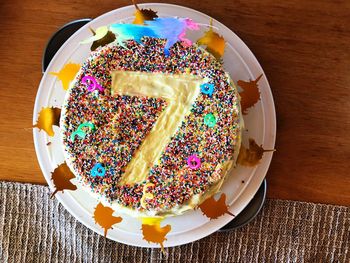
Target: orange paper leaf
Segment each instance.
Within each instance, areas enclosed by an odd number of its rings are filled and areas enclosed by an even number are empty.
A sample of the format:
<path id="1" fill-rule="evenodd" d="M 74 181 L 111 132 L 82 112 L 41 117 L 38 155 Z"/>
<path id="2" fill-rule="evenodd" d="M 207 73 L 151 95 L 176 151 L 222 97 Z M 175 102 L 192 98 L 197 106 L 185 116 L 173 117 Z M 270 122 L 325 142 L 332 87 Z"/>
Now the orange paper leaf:
<path id="1" fill-rule="evenodd" d="M 33 127 L 36 128 L 34 127 L 44 130 L 50 137 L 54 136 L 53 125 L 59 126 L 59 125 L 61 110 L 60 108 L 50 107 L 46 107 L 48 108 L 42 108 L 39 114 L 39 116 L 37 122 Z"/>
<path id="2" fill-rule="evenodd" d="M 219 59 L 223 56 L 225 48 L 225 42 L 224 38 L 215 32 L 213 31 L 212 24 L 212 18 L 210 21 L 210 26 L 211 26 L 209 30 L 205 32 L 203 36 L 197 40 L 197 44 L 206 46 L 206 50 L 212 54 L 215 58 Z"/>
<path id="3" fill-rule="evenodd" d="M 136 10 L 134 16 L 135 14 L 135 20 L 134 18 L 133 24 L 138 24 L 143 25 L 145 20 L 146 21 L 153 20 L 153 19 L 158 17 L 156 12 L 151 9 L 140 9 L 137 5 L 135 1 L 136 0 L 132 0 L 134 5 L 135 5 Z"/>
<path id="4" fill-rule="evenodd" d="M 55 169 L 52 173 L 51 179 L 52 179 L 56 189 L 55 190 L 51 195 L 51 199 L 58 191 L 71 190 L 76 190 L 77 188 L 70 180 L 76 177 L 74 175 L 69 168 L 66 163 L 62 163 L 56 168 Z"/>
<path id="5" fill-rule="evenodd" d="M 214 196 L 212 196 L 204 201 L 203 203 L 198 206 L 200 208 L 204 215 L 211 219 L 215 219 L 225 214 L 226 213 L 232 216 L 235 216 L 230 212 L 228 211 L 228 207 L 226 204 L 226 197 L 225 193 L 222 193 L 219 199 L 215 200 Z"/>
<path id="6" fill-rule="evenodd" d="M 164 250 L 163 242 L 166 240 L 165 236 L 169 233 L 171 229 L 171 225 L 167 225 L 163 227 L 160 226 L 160 222 L 164 219 L 162 218 L 144 218 L 142 224 L 142 231 L 144 239 L 148 241 L 149 242 L 158 243 L 161 247 L 162 250 Z"/>
<path id="7" fill-rule="evenodd" d="M 264 152 L 272 151 L 276 151 L 274 150 L 267 150 L 263 149 L 262 145 L 260 146 L 256 143 L 254 139 L 250 138 L 249 141 L 249 147 L 248 149 L 241 145 L 240 151 L 237 159 L 237 163 L 242 165 L 245 166 L 250 166 L 250 167 L 254 166 L 258 164 L 262 158 Z"/>
<path id="8" fill-rule="evenodd" d="M 102 205 L 104 204 L 100 203 L 96 206 L 94 213 L 94 218 L 97 224 L 99 224 L 103 229 L 104 227 L 104 235 L 106 238 L 107 232 L 110 228 L 111 230 L 113 225 L 121 222 L 122 220 L 122 218 L 113 216 L 114 211 L 112 208 L 104 206 Z"/>
<path id="9" fill-rule="evenodd" d="M 239 93 L 241 97 L 241 106 L 243 114 L 247 114 L 247 109 L 253 106 L 259 101 L 260 97 L 260 93 L 259 91 L 257 82 L 259 81 L 262 76 L 262 73 L 257 79 L 253 81 L 251 80 L 248 82 L 241 80 L 240 79 L 237 83 L 243 90 L 243 91 Z"/>
<path id="10" fill-rule="evenodd" d="M 64 91 L 65 89 L 66 91 L 69 87 L 70 82 L 74 79 L 76 75 L 80 68 L 80 64 L 71 63 L 67 63 L 59 72 L 50 72 L 51 75 L 57 76 L 57 78 L 59 78 L 62 83 Z"/>

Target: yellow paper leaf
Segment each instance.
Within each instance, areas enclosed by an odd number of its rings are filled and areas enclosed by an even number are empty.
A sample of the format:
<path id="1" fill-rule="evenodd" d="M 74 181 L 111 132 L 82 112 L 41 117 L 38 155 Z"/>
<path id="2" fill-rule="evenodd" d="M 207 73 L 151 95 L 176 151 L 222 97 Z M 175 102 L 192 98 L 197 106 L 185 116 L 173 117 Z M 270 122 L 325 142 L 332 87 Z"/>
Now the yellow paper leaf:
<path id="1" fill-rule="evenodd" d="M 39 114 L 39 116 L 37 122 L 33 127 L 36 127 L 43 130 L 50 136 L 54 136 L 53 125 L 59 126 L 59 125 L 61 110 L 60 108 L 50 107 L 51 108 L 47 107 L 48 108 L 42 108 Z"/>
<path id="2" fill-rule="evenodd" d="M 94 213 L 94 216 L 95 222 L 101 226 L 103 229 L 104 227 L 104 235 L 106 238 L 107 232 L 110 228 L 111 229 L 114 224 L 120 223 L 123 219 L 120 217 L 116 217 L 112 215 L 114 212 L 114 210 L 112 208 L 104 206 L 102 205 L 104 204 L 100 203 L 96 206 Z"/>
<path id="3" fill-rule="evenodd" d="M 262 158 L 264 152 L 274 151 L 276 150 L 267 150 L 263 149 L 262 145 L 260 146 L 256 143 L 254 139 L 250 138 L 249 141 L 249 147 L 248 149 L 241 145 L 240 151 L 237 159 L 237 163 L 242 165 L 245 166 L 250 166 L 250 167 L 254 166 L 258 164 Z"/>
<path id="4" fill-rule="evenodd" d="M 211 26 L 209 30 L 205 32 L 203 36 L 197 40 L 197 44 L 200 45 L 204 45 L 206 46 L 206 50 L 212 54 L 215 58 L 219 59 L 223 56 L 225 48 L 225 42 L 224 38 L 215 32 L 213 31 L 212 24 L 212 18 L 210 21 L 210 26 Z"/>
<path id="5" fill-rule="evenodd" d="M 164 251 L 164 248 L 163 243 L 166 239 L 165 237 L 171 230 L 171 226 L 167 225 L 163 227 L 160 226 L 160 222 L 164 219 L 160 217 L 156 218 L 143 218 L 142 221 L 142 229 L 143 237 L 146 241 L 150 242 L 157 243 L 161 246 L 162 251 Z"/>
<path id="6" fill-rule="evenodd" d="M 240 101 L 243 114 L 247 114 L 247 109 L 253 106 L 259 101 L 260 97 L 260 93 L 258 87 L 258 82 L 262 76 L 262 73 L 257 79 L 252 81 L 253 80 L 248 81 L 248 82 L 241 80 L 238 81 L 237 84 L 239 86 L 243 89 L 243 91 L 239 93 L 241 97 L 241 101 Z"/>
<path id="7" fill-rule="evenodd" d="M 136 9 L 135 14 L 134 12 L 135 18 L 132 24 L 138 24 L 143 25 L 145 20 L 146 21 L 153 20 L 153 19 L 158 17 L 156 12 L 151 9 L 140 9 L 137 5 L 135 1 L 136 0 L 132 0 L 134 5 Z"/>
<path id="8" fill-rule="evenodd" d="M 52 173 L 51 178 L 52 179 L 56 189 L 55 190 L 51 195 L 51 199 L 58 191 L 71 190 L 76 190 L 77 188 L 70 180 L 76 177 L 74 175 L 69 168 L 66 163 L 63 163 L 57 167 Z"/>
<path id="9" fill-rule="evenodd" d="M 234 216 L 231 212 L 228 211 L 228 207 L 226 204 L 226 197 L 225 193 L 222 193 L 219 199 L 215 200 L 214 196 L 212 196 L 204 201 L 203 203 L 198 206 L 200 208 L 204 215 L 211 219 L 215 219 L 225 214 L 225 213 Z"/>
<path id="10" fill-rule="evenodd" d="M 80 64 L 71 63 L 67 63 L 59 72 L 50 72 L 50 74 L 56 76 L 62 83 L 64 91 L 65 89 L 66 91 L 69 87 L 70 82 L 74 79 L 76 75 L 80 68 Z"/>

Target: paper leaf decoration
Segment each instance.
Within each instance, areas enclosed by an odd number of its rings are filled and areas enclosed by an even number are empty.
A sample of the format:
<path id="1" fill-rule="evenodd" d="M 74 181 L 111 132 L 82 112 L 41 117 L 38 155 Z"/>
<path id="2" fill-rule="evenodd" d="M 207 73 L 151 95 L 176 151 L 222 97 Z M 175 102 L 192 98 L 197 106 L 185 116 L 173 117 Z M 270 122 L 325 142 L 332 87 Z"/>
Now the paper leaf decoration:
<path id="1" fill-rule="evenodd" d="M 101 226 L 103 229 L 104 227 L 104 235 L 106 238 L 107 232 L 110 228 L 111 230 L 113 225 L 119 223 L 123 220 L 121 217 L 117 217 L 113 216 L 114 211 L 112 208 L 104 206 L 102 203 L 99 203 L 96 207 L 94 212 L 94 216 L 95 222 Z"/>
<path id="2" fill-rule="evenodd" d="M 48 107 L 46 108 L 42 108 L 39 114 L 39 116 L 37 122 L 33 127 L 35 128 L 35 127 L 43 130 L 50 136 L 54 136 L 53 125 L 59 126 L 59 125 L 61 110 L 60 108 L 52 107 Z"/>
<path id="3" fill-rule="evenodd" d="M 90 49 L 91 51 L 95 51 L 97 48 L 101 46 L 102 47 L 106 45 L 115 41 L 116 37 L 113 33 L 114 32 L 109 31 L 107 26 L 104 26 L 97 28 L 95 32 L 91 27 L 90 29 L 93 34 L 93 36 L 81 42 L 81 44 L 85 44 L 93 42 L 93 43 Z"/>
<path id="4" fill-rule="evenodd" d="M 74 178 L 76 177 L 74 175 L 69 168 L 66 163 L 62 163 L 56 168 L 55 169 L 52 173 L 51 179 L 52 179 L 55 186 L 55 190 L 51 195 L 51 199 L 58 191 L 71 190 L 76 190 L 77 188 L 78 187 L 71 182 L 69 181 Z"/>
<path id="5" fill-rule="evenodd" d="M 65 89 L 66 91 L 69 87 L 70 82 L 74 79 L 76 75 L 80 68 L 80 64 L 71 63 L 67 63 L 59 72 L 50 72 L 50 74 L 56 76 L 62 83 L 64 91 Z"/>
<path id="6" fill-rule="evenodd" d="M 225 42 L 224 38 L 217 33 L 213 31 L 212 24 L 212 18 L 210 21 L 210 26 L 211 26 L 209 30 L 205 32 L 203 36 L 197 40 L 197 44 L 206 46 L 206 50 L 212 54 L 215 58 L 219 59 L 223 56 L 225 48 Z"/>
<path id="7" fill-rule="evenodd" d="M 232 213 L 228 211 L 228 207 L 226 204 L 226 197 L 225 193 L 222 193 L 219 199 L 215 200 L 214 196 L 212 196 L 204 201 L 203 203 L 198 206 L 200 208 L 204 215 L 211 219 L 215 219 L 225 214 L 225 213 L 230 215 L 234 217 Z"/>
<path id="8" fill-rule="evenodd" d="M 85 44 L 90 43 L 103 38 L 108 32 L 108 27 L 106 26 L 103 26 L 99 27 L 94 31 L 91 27 L 90 30 L 93 34 L 93 36 L 80 42 L 81 44 Z"/>
<path id="9" fill-rule="evenodd" d="M 116 37 L 113 33 L 114 32 L 108 31 L 106 35 L 102 38 L 98 40 L 94 41 L 90 49 L 91 51 L 95 51 L 98 47 L 102 47 L 111 43 L 115 41 Z"/>
<path id="10" fill-rule="evenodd" d="M 263 149 L 263 147 L 258 145 L 255 141 L 254 139 L 250 138 L 249 141 L 249 149 L 245 148 L 245 146 L 241 145 L 240 151 L 237 159 L 237 163 L 246 166 L 252 167 L 258 164 L 262 158 L 264 152 L 274 151 L 276 150 L 267 150 Z"/>
<path id="11" fill-rule="evenodd" d="M 135 1 L 136 0 L 134 0 L 132 1 L 136 9 L 135 14 L 135 18 L 133 22 L 133 24 L 137 24 L 141 25 L 144 24 L 144 21 L 149 20 L 153 20 L 153 19 L 158 17 L 156 12 L 151 9 L 140 9 L 137 5 Z"/>
<path id="12" fill-rule="evenodd" d="M 199 30 L 199 25 L 192 20 L 188 18 L 183 18 L 169 17 L 167 18 L 157 18 L 152 21 L 146 21 L 145 24 L 153 30 L 159 38 L 165 39 L 167 40 L 164 48 L 167 55 L 169 55 L 169 48 L 173 46 L 177 41 L 181 41 L 188 46 L 192 44 L 190 40 L 185 37 L 187 29 L 194 30 Z"/>
<path id="13" fill-rule="evenodd" d="M 121 46 L 125 47 L 125 46 L 124 42 L 128 40 L 134 40 L 140 44 L 142 44 L 141 38 L 146 36 L 148 37 L 152 37 L 157 38 L 158 36 L 150 27 L 142 25 L 128 24 L 111 24 L 110 29 L 113 33 L 117 35 L 117 37 L 116 42 Z"/>
<path id="14" fill-rule="evenodd" d="M 238 81 L 237 84 L 239 86 L 243 89 L 243 91 L 239 93 L 241 97 L 241 104 L 242 112 L 243 114 L 247 114 L 247 109 L 253 106 L 259 101 L 260 97 L 260 93 L 259 91 L 257 82 L 259 81 L 262 76 L 262 74 L 255 80 L 251 80 L 248 82 L 241 80 Z"/>
<path id="15" fill-rule="evenodd" d="M 142 231 L 143 237 L 146 241 L 150 242 L 157 243 L 161 246 L 162 251 L 164 251 L 164 247 L 163 243 L 166 239 L 166 235 L 171 231 L 171 227 L 169 224 L 163 227 L 160 226 L 160 224 L 163 219 L 164 218 L 143 218 L 142 221 Z"/>

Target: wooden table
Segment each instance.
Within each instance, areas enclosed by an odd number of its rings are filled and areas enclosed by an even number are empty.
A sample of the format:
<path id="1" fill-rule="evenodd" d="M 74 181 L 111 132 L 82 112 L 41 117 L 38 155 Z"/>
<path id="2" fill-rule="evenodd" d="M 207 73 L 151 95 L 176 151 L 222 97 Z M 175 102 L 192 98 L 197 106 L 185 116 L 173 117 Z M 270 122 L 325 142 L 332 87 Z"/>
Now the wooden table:
<path id="1" fill-rule="evenodd" d="M 345 205 L 350 205 L 350 0 L 331 1 L 306 1 L 302 0 L 278 1 L 271 0 L 219 1 L 176 0 L 172 3 L 194 8 L 211 16 L 225 24 L 242 38 L 254 53 L 264 69 L 271 86 L 276 106 L 278 128 L 277 133 L 276 152 L 267 176 L 268 180 L 268 197 Z M 51 34 L 64 24 L 75 19 L 98 16 L 110 10 L 131 4 L 125 0 L 83 1 L 54 0 L 56 1 L 3 0 L 0 4 L 1 27 L 0 56 L 1 121 L 0 138 L 0 180 L 6 180 L 46 184 L 36 158 L 32 136 L 32 113 L 37 90 L 41 77 L 41 61 L 44 48 Z"/>

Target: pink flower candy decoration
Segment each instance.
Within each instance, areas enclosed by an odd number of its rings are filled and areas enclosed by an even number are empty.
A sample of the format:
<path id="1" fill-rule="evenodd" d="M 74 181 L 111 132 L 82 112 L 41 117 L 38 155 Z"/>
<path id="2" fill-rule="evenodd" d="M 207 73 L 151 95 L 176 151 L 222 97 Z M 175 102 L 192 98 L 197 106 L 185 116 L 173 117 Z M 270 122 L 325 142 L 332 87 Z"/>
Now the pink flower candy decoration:
<path id="1" fill-rule="evenodd" d="M 88 91 L 92 92 L 96 90 L 97 89 L 102 92 L 104 89 L 97 81 L 94 77 L 90 76 L 84 76 L 81 81 L 83 84 L 87 86 Z"/>
<path id="2" fill-rule="evenodd" d="M 192 169 L 197 169 L 201 166 L 201 162 L 197 155 L 192 155 L 188 157 L 187 162 L 188 166 Z"/>

